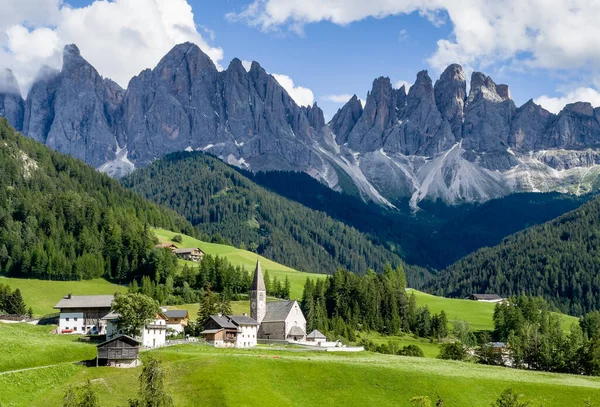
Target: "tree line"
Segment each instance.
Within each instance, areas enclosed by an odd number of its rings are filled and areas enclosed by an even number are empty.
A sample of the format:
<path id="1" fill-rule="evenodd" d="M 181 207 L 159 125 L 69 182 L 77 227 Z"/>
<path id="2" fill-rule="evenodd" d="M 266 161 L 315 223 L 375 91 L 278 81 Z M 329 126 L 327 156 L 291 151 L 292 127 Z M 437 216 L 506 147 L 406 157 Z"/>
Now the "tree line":
<path id="1" fill-rule="evenodd" d="M 365 275 L 357 275 L 341 268 L 327 278 L 315 281 L 309 278 L 305 283 L 301 307 L 307 320 L 307 330 L 317 329 L 324 333 L 331 333 L 333 337 L 346 339 L 353 342 L 356 338 L 356 331 L 374 331 L 388 335 L 395 335 L 401 332 L 413 333 L 419 336 L 441 339 L 448 335 L 447 318 L 443 311 L 439 314 L 432 314 L 428 307 L 417 307 L 415 294 L 408 296 L 406 292 L 406 277 L 402 267 L 393 268 L 387 263 L 382 274 L 378 274 L 368 269 Z"/>

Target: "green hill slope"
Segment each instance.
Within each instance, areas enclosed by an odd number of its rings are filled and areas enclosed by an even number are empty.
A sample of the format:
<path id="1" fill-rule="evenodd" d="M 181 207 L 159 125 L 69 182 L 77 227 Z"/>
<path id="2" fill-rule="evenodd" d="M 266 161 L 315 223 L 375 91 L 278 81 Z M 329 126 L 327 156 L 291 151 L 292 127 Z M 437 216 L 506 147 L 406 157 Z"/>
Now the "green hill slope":
<path id="1" fill-rule="evenodd" d="M 430 286 L 428 291 L 440 295 L 464 297 L 474 292 L 494 292 L 503 296 L 516 295 L 523 293 L 541 296 L 564 312 L 579 315 L 591 310 L 600 309 L 600 199 L 596 199 L 579 208 L 554 220 L 508 237 L 500 244 L 494 247 L 482 249 L 464 258 L 442 272 Z"/>
<path id="2" fill-rule="evenodd" d="M 547 407 L 582 406 L 588 398 L 595 400 L 600 390 L 600 379 L 595 378 L 533 372 L 459 362 L 391 356 L 366 353 L 354 354 L 339 354 L 260 349 L 248 350 L 222 350 L 196 345 L 186 345 L 144 353 L 143 358 L 152 355 L 162 361 L 166 372 L 165 389 L 173 397 L 175 406 L 226 406 L 233 405 L 256 406 L 414 406 L 409 400 L 414 396 L 425 395 L 435 402 L 440 396 L 447 407 L 478 407 L 491 405 L 505 388 L 511 387 L 535 406 L 543 405 Z M 45 407 L 61 406 L 63 396 L 69 385 L 83 385 L 89 379 L 101 396 L 100 401 L 104 407 L 127 405 L 127 399 L 135 396 L 141 369 L 88 368 L 78 367 L 53 368 L 0 376 L 0 399 L 14 406 Z"/>
<path id="3" fill-rule="evenodd" d="M 88 279 L 105 277 L 119 281 L 127 281 L 145 274 L 154 275 L 148 256 L 153 243 L 148 227 L 152 225 L 193 234 L 195 230 L 185 219 L 169 209 L 162 208 L 125 189 L 113 180 L 76 159 L 54 152 L 42 145 L 18 134 L 2 118 L 0 127 L 0 274 L 18 277 L 64 280 Z"/>
<path id="4" fill-rule="evenodd" d="M 257 259 L 260 259 L 263 272 L 268 272 L 271 279 L 276 276 L 279 281 L 284 281 L 286 277 L 290 280 L 291 286 L 291 298 L 302 298 L 303 288 L 307 278 L 325 278 L 324 274 L 318 274 L 301 272 L 275 262 L 255 253 L 239 249 L 232 246 L 212 243 L 207 243 L 186 235 L 182 235 L 182 243 L 173 243 L 172 238 L 179 233 L 157 228 L 153 230 L 155 234 L 162 243 L 171 243 L 181 247 L 200 247 L 205 253 L 216 256 L 225 257 L 229 262 L 235 266 L 242 266 L 249 272 L 253 272 L 255 268 Z M 197 266 L 197 263 L 180 260 L 183 263 L 187 263 L 191 266 Z"/>
<path id="5" fill-rule="evenodd" d="M 122 180 L 122 184 L 148 199 L 176 210 L 208 236 L 221 236 L 237 247 L 253 247 L 260 254 L 301 271 L 330 273 L 341 267 L 363 274 L 368 267 L 381 272 L 386 262 L 396 265 L 403 263 L 393 245 L 383 244 L 333 218 L 281 197 L 257 185 L 234 169 L 214 157 L 200 153 L 183 153 L 172 154 L 134 173 Z M 410 284 L 421 283 L 429 277 L 424 269 L 405 266 Z"/>

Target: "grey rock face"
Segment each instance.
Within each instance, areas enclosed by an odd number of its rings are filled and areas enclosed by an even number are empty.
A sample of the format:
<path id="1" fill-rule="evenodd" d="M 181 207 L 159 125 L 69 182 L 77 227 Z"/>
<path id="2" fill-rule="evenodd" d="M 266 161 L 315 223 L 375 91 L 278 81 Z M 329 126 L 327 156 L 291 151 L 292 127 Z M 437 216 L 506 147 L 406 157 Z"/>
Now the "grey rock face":
<path id="1" fill-rule="evenodd" d="M 461 65 L 451 64 L 434 84 L 426 71 L 421 71 L 407 94 L 405 87 L 394 89 L 389 78 L 381 77 L 375 80 L 364 107 L 355 95 L 340 109 L 329 123 L 325 123 L 323 112 L 318 106 L 298 106 L 280 84 L 255 61 L 247 72 L 239 59 L 233 59 L 226 70 L 219 72 L 213 62 L 194 43 L 176 45 L 153 69 L 145 70 L 131 80 L 126 90 L 100 75 L 80 54 L 76 46 L 65 46 L 63 70 L 42 69 L 26 100 L 22 99 L 14 76 L 9 71 L 0 76 L 0 114 L 26 135 L 51 147 L 79 158 L 114 176 L 121 176 L 170 152 L 185 150 L 202 150 L 215 154 L 228 163 L 253 170 L 283 170 L 304 171 L 333 188 L 340 189 L 341 180 L 352 179 L 364 198 L 386 205 L 408 196 L 414 209 L 422 199 L 440 199 L 451 204 L 486 200 L 518 191 L 565 191 L 579 193 L 590 190 L 600 172 L 600 108 L 594 109 L 588 102 L 567 105 L 559 115 L 553 115 L 531 101 L 517 109 L 506 85 L 496 85 L 490 77 L 476 71 L 472 76 L 469 96 Z"/>
<path id="2" fill-rule="evenodd" d="M 11 70 L 6 69 L 6 70 L 0 72 L 0 116 L 5 117 L 13 126 L 17 131 L 22 131 L 24 114 L 24 101 L 22 97 L 18 83 Z"/>
<path id="3" fill-rule="evenodd" d="M 464 106 L 467 95 L 466 90 L 466 82 L 463 70 L 461 66 L 457 64 L 452 64 L 443 72 L 440 78 L 436 81 L 434 89 L 435 93 L 435 99 L 437 107 L 441 114 L 443 119 L 447 120 L 450 124 L 453 135 L 457 139 L 462 138 L 462 125 L 464 117 Z"/>

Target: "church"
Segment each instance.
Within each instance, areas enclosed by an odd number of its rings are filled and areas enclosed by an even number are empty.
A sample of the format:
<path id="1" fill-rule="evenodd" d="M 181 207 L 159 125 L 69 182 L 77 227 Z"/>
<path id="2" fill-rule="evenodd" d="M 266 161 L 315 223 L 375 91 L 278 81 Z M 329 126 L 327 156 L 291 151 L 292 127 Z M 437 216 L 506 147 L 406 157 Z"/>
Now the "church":
<path id="1" fill-rule="evenodd" d="M 259 323 L 258 338 L 267 340 L 306 341 L 306 320 L 300 307 L 297 301 L 293 300 L 288 300 L 267 302 L 267 294 L 260 262 L 258 259 L 254 273 L 250 297 L 251 317 Z"/>

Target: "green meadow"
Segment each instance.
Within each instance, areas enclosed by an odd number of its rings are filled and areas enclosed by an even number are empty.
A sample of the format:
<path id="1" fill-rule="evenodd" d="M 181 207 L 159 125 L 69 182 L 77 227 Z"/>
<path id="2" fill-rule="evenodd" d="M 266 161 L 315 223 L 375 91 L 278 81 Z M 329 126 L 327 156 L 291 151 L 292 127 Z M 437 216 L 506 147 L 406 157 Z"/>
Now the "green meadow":
<path id="1" fill-rule="evenodd" d="M 435 402 L 441 396 L 445 407 L 470 407 L 489 406 L 505 388 L 511 387 L 533 402 L 532 407 L 583 406 L 588 398 L 596 399 L 600 391 L 600 378 L 593 378 L 525 371 L 433 359 L 404 357 L 374 354 L 366 352 L 356 354 L 303 352 L 259 347 L 252 350 L 223 350 L 201 345 L 183 345 L 143 353 L 143 359 L 151 355 L 161 360 L 166 371 L 166 388 L 173 398 L 176 406 L 393 406 L 411 406 L 410 398 L 417 395 L 427 395 Z M 68 365 L 18 373 L 0 375 L 0 404 L 7 406 L 50 407 L 61 406 L 62 397 L 69 385 L 82 385 L 89 379 L 100 395 L 101 406 L 126 406 L 127 399 L 135 396 L 140 368 L 132 369 L 90 368 Z"/>
<path id="2" fill-rule="evenodd" d="M 16 324 L 0 323 L 0 373 L 13 370 L 52 365 L 57 363 L 74 362 L 91 359 L 96 356 L 95 346 L 77 341 L 78 336 L 50 334 L 57 326 L 38 326 L 20 323 Z"/>

